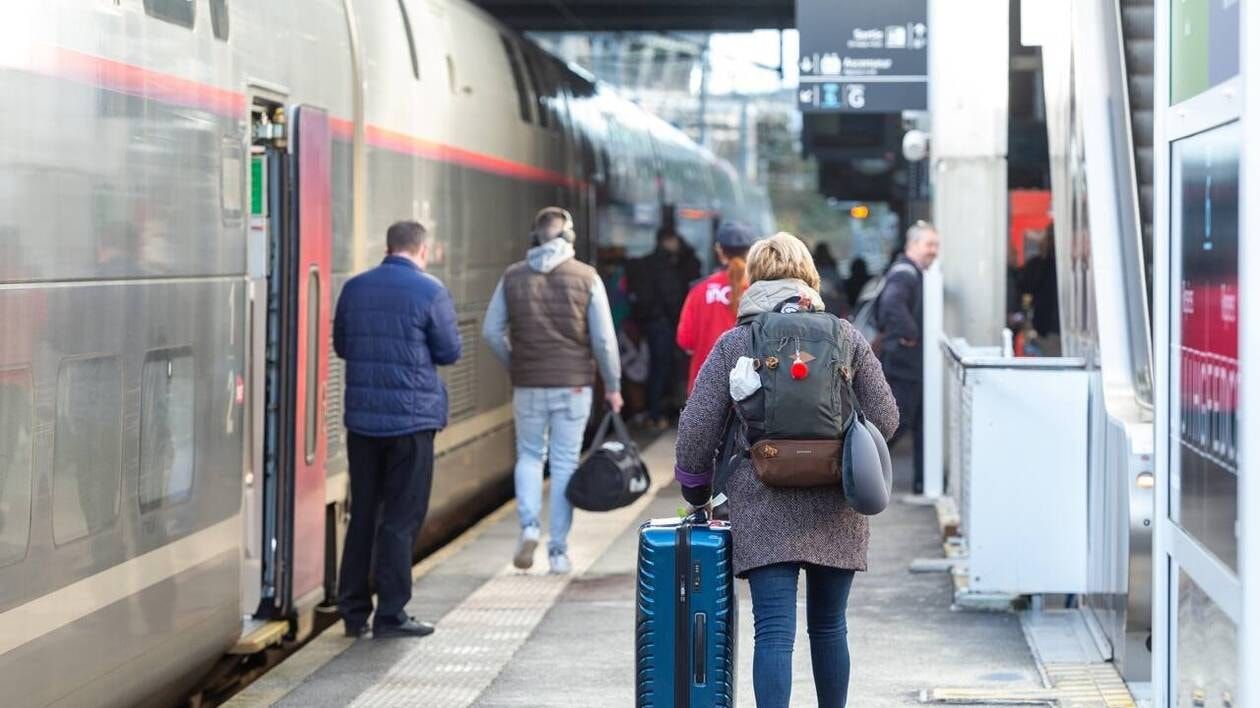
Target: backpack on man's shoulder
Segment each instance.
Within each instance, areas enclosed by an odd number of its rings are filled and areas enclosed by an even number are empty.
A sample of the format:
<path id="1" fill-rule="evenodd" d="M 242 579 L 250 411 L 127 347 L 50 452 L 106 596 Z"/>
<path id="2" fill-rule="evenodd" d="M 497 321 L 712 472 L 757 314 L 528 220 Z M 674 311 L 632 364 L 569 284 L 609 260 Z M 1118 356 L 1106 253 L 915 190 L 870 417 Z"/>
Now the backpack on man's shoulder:
<path id="1" fill-rule="evenodd" d="M 881 342 L 881 333 L 880 326 L 877 320 L 879 299 L 887 285 L 888 280 L 895 272 L 915 272 L 914 266 L 903 261 L 895 262 L 881 277 L 866 284 L 861 291 L 853 309 L 855 313 L 852 322 L 878 355 Z"/>

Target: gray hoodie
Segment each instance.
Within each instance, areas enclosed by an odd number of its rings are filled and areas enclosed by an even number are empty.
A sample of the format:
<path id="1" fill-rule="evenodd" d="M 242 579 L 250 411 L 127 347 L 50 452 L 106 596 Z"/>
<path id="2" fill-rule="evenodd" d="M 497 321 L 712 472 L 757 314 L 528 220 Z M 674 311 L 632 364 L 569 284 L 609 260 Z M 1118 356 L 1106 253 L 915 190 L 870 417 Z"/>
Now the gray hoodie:
<path id="1" fill-rule="evenodd" d="M 740 318 L 772 311 L 783 302 L 793 297 L 809 298 L 811 311 L 824 311 L 823 299 L 818 292 L 799 279 L 780 279 L 778 280 L 758 281 L 751 284 L 741 297 L 737 316 Z"/>
<path id="2" fill-rule="evenodd" d="M 591 286 L 591 296 L 586 312 L 591 348 L 607 392 L 619 392 L 621 375 L 620 357 L 607 294 L 600 278 L 594 277 Z M 495 289 L 483 323 L 482 335 L 494 354 L 506 368 L 511 366 L 511 344 L 509 334 L 509 314 L 501 278 Z M 547 242 L 529 249 L 525 258 L 531 270 L 547 274 L 576 255 L 573 246 L 562 238 L 554 238 Z"/>

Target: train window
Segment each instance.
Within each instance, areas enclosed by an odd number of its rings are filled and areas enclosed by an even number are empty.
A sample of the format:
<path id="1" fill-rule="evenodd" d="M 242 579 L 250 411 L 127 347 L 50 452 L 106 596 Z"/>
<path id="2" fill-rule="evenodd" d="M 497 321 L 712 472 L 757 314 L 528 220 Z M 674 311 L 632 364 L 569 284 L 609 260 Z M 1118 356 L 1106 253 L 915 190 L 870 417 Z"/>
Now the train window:
<path id="1" fill-rule="evenodd" d="M 541 73 L 535 62 L 533 56 L 528 52 L 523 52 L 525 68 L 530 83 L 533 87 L 537 103 L 539 125 L 543 127 L 550 127 L 549 105 L 546 94 L 548 90 L 541 80 Z"/>
<path id="2" fill-rule="evenodd" d="M 318 385 L 318 371 L 321 312 L 320 311 L 320 280 L 318 270 L 312 269 L 308 275 L 307 296 L 306 350 L 305 375 L 305 459 L 308 464 L 313 464 L 316 458 L 318 433 Z"/>
<path id="3" fill-rule="evenodd" d="M 530 97 L 517 52 L 515 46 L 507 36 L 501 35 L 504 50 L 507 57 L 516 91 L 518 104 L 521 120 L 527 123 L 532 122 L 532 114 Z"/>
<path id="4" fill-rule="evenodd" d="M 0 566 L 8 565 L 22 560 L 26 554 L 31 526 L 33 418 L 32 385 L 28 369 L 0 371 Z"/>
<path id="5" fill-rule="evenodd" d="M 194 442 L 196 382 L 192 352 L 186 348 L 151 352 L 144 361 L 141 386 L 141 413 L 139 495 L 141 512 L 146 512 L 185 501 L 191 496 L 193 490 L 195 446 Z"/>
<path id="6" fill-rule="evenodd" d="M 194 26 L 196 5 L 195 0 L 144 0 L 145 13 L 155 18 L 190 29 Z"/>
<path id="7" fill-rule="evenodd" d="M 210 10 L 213 33 L 216 38 L 223 41 L 227 41 L 229 37 L 229 23 L 228 0 L 210 0 Z"/>
<path id="8" fill-rule="evenodd" d="M 64 361 L 58 375 L 53 462 L 53 523 L 54 541 L 59 545 L 106 530 L 113 524 L 118 514 L 122 448 L 122 372 L 117 356 L 98 356 Z"/>
<path id="9" fill-rule="evenodd" d="M 417 80 L 420 78 L 418 58 L 411 24 L 404 0 L 398 0 L 398 6 L 401 14 L 402 24 L 405 33 L 413 75 Z"/>

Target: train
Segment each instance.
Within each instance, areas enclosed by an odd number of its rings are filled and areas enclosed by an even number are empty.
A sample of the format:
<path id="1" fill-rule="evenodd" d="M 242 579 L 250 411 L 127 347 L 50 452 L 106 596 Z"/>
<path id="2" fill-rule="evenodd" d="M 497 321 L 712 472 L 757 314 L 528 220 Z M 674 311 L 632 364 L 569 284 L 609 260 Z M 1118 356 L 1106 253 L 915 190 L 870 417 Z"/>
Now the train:
<path id="1" fill-rule="evenodd" d="M 310 635 L 315 608 L 335 598 L 338 556 L 347 518 L 348 479 L 342 422 L 342 366 L 330 348 L 331 308 L 344 280 L 380 261 L 387 225 L 404 217 L 421 220 L 438 238 L 432 271 L 453 293 L 466 355 L 442 373 L 450 398 L 450 425 L 438 435 L 432 509 L 419 542 L 439 537 L 509 485 L 514 449 L 509 380 L 477 335 L 500 272 L 524 254 L 532 215 L 554 203 L 575 215 L 581 257 L 644 255 L 666 219 L 706 258 L 717 219 L 736 217 L 768 231 L 772 219 L 765 193 L 673 127 L 461 0 L 48 0 L 0 7 L 0 382 L 0 679 L 6 706 L 169 705 L 187 697 L 224 656 Z"/>

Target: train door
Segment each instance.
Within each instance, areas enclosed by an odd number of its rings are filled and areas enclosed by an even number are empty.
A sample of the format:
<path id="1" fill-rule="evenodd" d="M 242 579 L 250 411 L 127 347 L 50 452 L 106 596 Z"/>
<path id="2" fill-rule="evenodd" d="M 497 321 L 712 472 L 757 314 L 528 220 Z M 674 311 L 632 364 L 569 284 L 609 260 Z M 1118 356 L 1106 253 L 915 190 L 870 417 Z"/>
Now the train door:
<path id="1" fill-rule="evenodd" d="M 262 277 L 255 290 L 253 356 L 259 371 L 253 381 L 260 391 L 255 422 L 258 432 L 256 450 L 258 534 L 260 589 L 256 615 L 262 618 L 292 618 L 323 599 L 325 551 L 325 436 L 324 415 L 330 329 L 331 211 L 331 135 L 326 111 L 301 105 L 288 117 L 282 104 L 258 100 L 254 106 L 251 154 L 252 232 L 263 245 Z"/>

